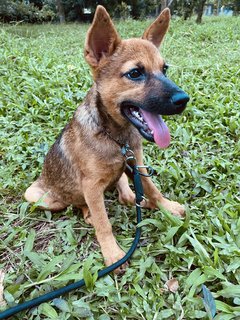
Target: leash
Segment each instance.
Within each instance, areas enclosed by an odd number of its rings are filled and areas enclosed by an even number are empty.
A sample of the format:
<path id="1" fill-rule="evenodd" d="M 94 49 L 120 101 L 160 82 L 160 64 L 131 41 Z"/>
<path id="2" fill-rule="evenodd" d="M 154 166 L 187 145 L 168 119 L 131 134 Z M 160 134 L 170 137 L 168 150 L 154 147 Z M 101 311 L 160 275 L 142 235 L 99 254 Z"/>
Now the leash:
<path id="1" fill-rule="evenodd" d="M 133 152 L 130 148 L 128 144 L 121 147 L 121 152 L 125 159 L 126 167 L 130 170 L 133 175 L 133 180 L 134 188 L 136 196 L 136 204 L 137 224 L 141 223 L 141 202 L 145 200 L 144 195 L 141 179 L 141 175 L 149 177 L 153 174 L 153 168 L 146 166 L 149 170 L 149 174 L 143 174 L 138 170 L 144 166 L 138 166 L 136 163 L 136 159 Z M 80 288 L 86 285 L 84 279 L 81 280 L 61 288 L 55 290 L 23 303 L 19 304 L 0 313 L 0 320 L 8 318 L 20 312 L 37 306 L 45 302 L 52 300 L 69 292 Z M 137 226 L 134 240 L 130 248 L 124 257 L 115 263 L 99 271 L 97 279 L 101 278 L 113 271 L 122 265 L 130 259 L 137 247 L 140 239 L 141 233 L 141 228 Z"/>

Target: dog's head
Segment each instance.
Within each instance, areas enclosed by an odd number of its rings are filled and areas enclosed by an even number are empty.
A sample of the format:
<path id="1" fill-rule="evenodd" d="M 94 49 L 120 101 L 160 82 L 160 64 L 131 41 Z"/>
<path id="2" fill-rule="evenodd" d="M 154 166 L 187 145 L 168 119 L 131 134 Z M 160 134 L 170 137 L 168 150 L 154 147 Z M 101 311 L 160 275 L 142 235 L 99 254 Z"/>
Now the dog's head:
<path id="1" fill-rule="evenodd" d="M 106 10 L 102 6 L 98 6 L 94 18 L 93 22 L 88 32 L 85 47 L 85 57 L 92 69 L 95 82 L 103 104 L 111 117 L 119 124 L 123 126 L 126 125 L 126 121 L 132 123 L 147 140 L 154 141 L 162 148 L 168 147 L 170 140 L 170 136 L 168 128 L 161 116 L 181 113 L 184 110 L 189 99 L 188 95 L 169 79 L 166 76 L 167 66 L 163 59 L 160 55 L 158 49 L 168 29 L 170 20 L 170 13 L 169 9 L 165 9 L 144 33 L 141 39 L 135 39 L 121 40 Z"/>

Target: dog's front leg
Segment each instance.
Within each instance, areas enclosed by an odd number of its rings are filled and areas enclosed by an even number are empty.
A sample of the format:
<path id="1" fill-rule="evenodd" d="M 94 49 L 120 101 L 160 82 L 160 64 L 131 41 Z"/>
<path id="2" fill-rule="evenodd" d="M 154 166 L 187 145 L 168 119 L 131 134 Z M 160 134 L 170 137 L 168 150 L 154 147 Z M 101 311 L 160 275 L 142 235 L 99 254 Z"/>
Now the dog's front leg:
<path id="1" fill-rule="evenodd" d="M 116 187 L 118 191 L 119 197 L 118 196 L 120 204 L 130 205 L 134 205 L 135 203 L 135 195 L 131 189 L 128 182 L 128 178 L 124 172 L 118 181 Z"/>
<path id="2" fill-rule="evenodd" d="M 106 265 L 108 266 L 118 261 L 125 255 L 124 251 L 120 249 L 112 232 L 112 227 L 109 220 L 105 207 L 104 200 L 104 186 L 89 179 L 83 179 L 82 183 L 85 200 L 90 212 L 91 223 L 95 229 L 97 239 L 100 245 L 101 249 Z M 117 273 L 120 273 L 125 269 L 126 265 L 124 265 L 114 271 Z"/>
<path id="3" fill-rule="evenodd" d="M 182 217 L 185 215 L 185 210 L 183 206 L 177 202 L 168 200 L 169 199 L 164 198 L 160 191 L 157 188 L 152 181 L 151 178 L 142 176 L 142 181 L 144 192 L 148 199 L 145 204 L 144 207 L 151 208 L 151 209 L 158 208 L 159 204 L 169 211 L 174 215 Z M 140 149 L 134 152 L 137 160 L 137 164 L 141 166 L 143 163 L 142 149 Z M 140 171 L 145 174 L 147 173 L 147 172 L 146 168 L 140 168 Z"/>

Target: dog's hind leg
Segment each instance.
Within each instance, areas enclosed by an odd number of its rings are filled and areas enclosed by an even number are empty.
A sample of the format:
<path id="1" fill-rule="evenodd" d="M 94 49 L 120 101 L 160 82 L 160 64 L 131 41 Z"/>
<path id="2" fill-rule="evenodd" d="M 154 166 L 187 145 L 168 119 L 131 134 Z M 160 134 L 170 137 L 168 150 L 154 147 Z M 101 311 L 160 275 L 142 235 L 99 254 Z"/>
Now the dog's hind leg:
<path id="1" fill-rule="evenodd" d="M 67 207 L 66 204 L 60 202 L 60 201 L 53 198 L 50 193 L 48 193 L 46 189 L 45 191 L 41 183 L 37 179 L 25 192 L 24 196 L 27 201 L 31 203 L 35 203 L 39 201 L 39 199 L 41 203 L 39 203 L 39 208 L 48 210 L 53 211 L 58 211 L 62 210 Z"/>
<path id="2" fill-rule="evenodd" d="M 128 179 L 125 173 L 124 172 L 118 181 L 116 186 L 119 196 L 118 198 L 120 203 L 122 204 L 129 205 L 134 205 L 135 201 L 135 195 L 131 189 L 128 182 Z"/>

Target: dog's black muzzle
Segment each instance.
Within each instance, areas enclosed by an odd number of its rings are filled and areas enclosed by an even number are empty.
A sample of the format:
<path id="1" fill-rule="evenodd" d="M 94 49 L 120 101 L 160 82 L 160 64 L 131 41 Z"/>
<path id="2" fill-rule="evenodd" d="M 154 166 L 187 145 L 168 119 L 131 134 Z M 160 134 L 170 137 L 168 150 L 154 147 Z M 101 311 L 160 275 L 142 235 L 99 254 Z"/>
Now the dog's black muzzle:
<path id="1" fill-rule="evenodd" d="M 137 100 L 126 100 L 121 103 L 121 107 L 130 106 L 136 107 L 155 114 L 164 115 L 169 115 L 178 114 L 182 112 L 186 107 L 187 103 L 190 99 L 189 96 L 172 81 L 161 73 L 153 76 L 146 84 L 146 92 L 145 96 L 141 102 Z"/>
<path id="2" fill-rule="evenodd" d="M 182 112 L 186 107 L 187 103 L 189 100 L 189 96 L 172 81 L 165 76 L 161 73 L 156 75 L 150 80 L 148 84 L 149 90 L 143 102 L 139 107 L 146 111 L 162 115 L 169 115 L 178 114 Z"/>
<path id="3" fill-rule="evenodd" d="M 120 105 L 121 111 L 124 117 L 134 125 L 138 129 L 142 136 L 148 140 L 157 142 L 160 147 L 164 148 L 168 146 L 170 142 L 169 130 L 160 115 L 172 115 L 181 113 L 185 108 L 190 97 L 173 82 L 167 78 L 161 73 L 158 74 L 152 74 L 145 83 L 144 94 L 140 97 L 135 97 L 137 98 L 122 101 Z"/>
<path id="4" fill-rule="evenodd" d="M 131 99 L 122 101 L 120 105 L 121 111 L 123 116 L 136 127 L 143 137 L 149 141 L 154 141 L 162 148 L 168 147 L 170 140 L 169 130 L 160 115 L 169 115 L 181 113 L 186 107 L 190 97 L 173 82 L 167 78 L 162 73 L 149 75 L 145 83 L 144 92 L 145 94 L 140 97 L 132 98 Z"/>

